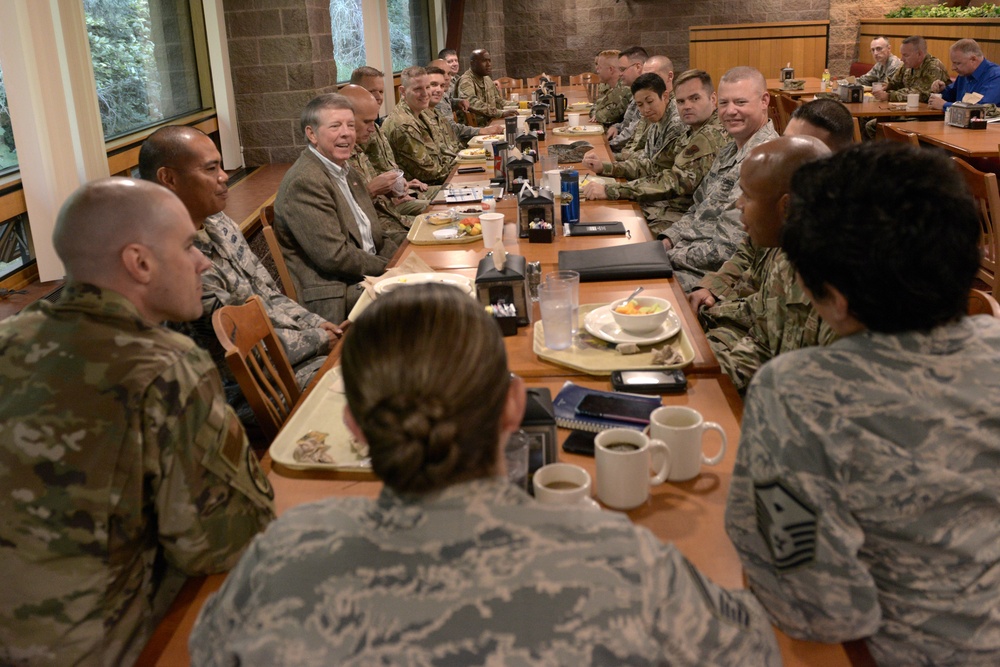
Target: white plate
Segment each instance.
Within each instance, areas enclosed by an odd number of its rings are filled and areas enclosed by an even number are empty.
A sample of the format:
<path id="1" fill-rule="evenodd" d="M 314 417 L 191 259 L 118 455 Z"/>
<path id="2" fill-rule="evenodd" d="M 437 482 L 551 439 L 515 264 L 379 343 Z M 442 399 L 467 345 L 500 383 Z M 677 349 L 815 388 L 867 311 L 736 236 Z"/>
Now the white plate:
<path id="1" fill-rule="evenodd" d="M 380 281 L 374 287 L 374 291 L 378 296 L 403 286 L 433 283 L 452 285 L 461 289 L 471 296 L 475 294 L 473 281 L 460 274 L 432 272 L 428 273 L 416 273 L 397 276 Z"/>
<path id="2" fill-rule="evenodd" d="M 671 309 L 664 324 L 657 330 L 649 334 L 641 335 L 632 334 L 622 330 L 616 322 L 612 314 L 610 305 L 605 305 L 588 313 L 584 320 L 584 327 L 589 333 L 598 338 L 615 344 L 632 343 L 643 345 L 654 344 L 667 339 L 676 334 L 680 329 L 680 322 L 675 312 Z"/>
<path id="3" fill-rule="evenodd" d="M 506 134 L 495 134 L 493 135 L 477 135 L 472 137 L 468 142 L 470 146 L 478 146 L 487 141 L 501 142 L 506 141 Z"/>
<path id="4" fill-rule="evenodd" d="M 453 215 L 455 222 L 459 221 L 467 217 L 479 217 L 483 213 L 481 205 L 475 204 L 470 204 L 451 208 L 450 211 Z"/>

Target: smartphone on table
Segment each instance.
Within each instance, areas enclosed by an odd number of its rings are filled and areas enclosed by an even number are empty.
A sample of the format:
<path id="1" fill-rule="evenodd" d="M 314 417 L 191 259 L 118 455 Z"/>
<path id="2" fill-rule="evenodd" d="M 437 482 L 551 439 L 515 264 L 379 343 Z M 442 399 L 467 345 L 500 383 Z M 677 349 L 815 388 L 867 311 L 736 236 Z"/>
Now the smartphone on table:
<path id="1" fill-rule="evenodd" d="M 682 370 L 623 370 L 621 371 L 613 371 L 611 375 L 611 385 L 617 391 L 650 394 L 680 393 L 687 390 L 687 379 Z"/>

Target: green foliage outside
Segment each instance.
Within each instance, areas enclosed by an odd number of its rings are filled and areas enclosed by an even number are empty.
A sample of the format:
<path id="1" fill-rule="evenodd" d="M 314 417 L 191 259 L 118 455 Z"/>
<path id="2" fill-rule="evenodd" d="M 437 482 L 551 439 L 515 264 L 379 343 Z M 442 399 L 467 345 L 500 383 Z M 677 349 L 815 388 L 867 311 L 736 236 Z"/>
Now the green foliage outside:
<path id="1" fill-rule="evenodd" d="M 361 0 L 331 0 L 330 5 L 334 56 L 336 60 L 338 81 L 348 81 L 353 70 L 366 64 Z M 414 64 L 411 31 L 411 20 L 409 8 L 409 0 L 387 0 L 387 10 L 393 71 L 398 71 Z"/>
<path id="2" fill-rule="evenodd" d="M 885 14 L 885 18 L 991 18 L 1000 17 L 1000 7 L 993 4 L 986 4 L 974 7 L 950 7 L 943 4 L 935 5 L 905 6 Z"/>
<path id="3" fill-rule="evenodd" d="M 18 163 L 12 130 L 5 87 L 3 83 L 3 78 L 2 71 L 0 71 L 0 172 L 15 167 Z"/>

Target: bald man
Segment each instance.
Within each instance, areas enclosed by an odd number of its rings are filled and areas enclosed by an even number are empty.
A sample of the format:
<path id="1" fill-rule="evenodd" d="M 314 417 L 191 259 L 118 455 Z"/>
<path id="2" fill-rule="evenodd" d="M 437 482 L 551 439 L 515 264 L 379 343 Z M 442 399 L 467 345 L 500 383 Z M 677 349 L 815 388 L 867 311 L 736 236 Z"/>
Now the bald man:
<path id="1" fill-rule="evenodd" d="M 305 387 L 322 365 L 329 351 L 343 333 L 341 325 L 332 323 L 313 313 L 282 293 L 267 270 L 249 247 L 237 223 L 227 216 L 224 211 L 228 196 L 228 177 L 221 165 L 221 157 L 212 140 L 198 129 L 183 126 L 165 126 L 149 136 L 140 149 L 139 168 L 143 180 L 161 184 L 176 194 L 184 204 L 197 229 L 195 244 L 212 263 L 202 276 L 202 301 L 204 314 L 193 322 L 180 324 L 176 327 L 211 353 L 225 381 L 230 401 L 248 427 L 255 427 L 255 421 L 224 358 L 224 352 L 211 324 L 211 315 L 225 305 L 241 305 L 254 295 L 259 296 L 292 365 L 301 388 Z"/>
<path id="2" fill-rule="evenodd" d="M 795 272 L 779 245 L 789 198 L 791 177 L 801 165 L 831 155 L 830 149 L 818 138 L 810 136 L 785 136 L 760 145 L 750 151 L 742 166 L 739 183 L 742 191 L 737 204 L 748 237 L 739 245 L 735 254 L 717 271 L 704 276 L 689 297 L 692 307 L 698 314 L 716 358 L 742 394 L 755 373 L 767 361 L 781 353 L 807 346 L 830 344 L 835 337 L 831 329 L 823 322 L 795 278 Z"/>
<path id="3" fill-rule="evenodd" d="M 200 275 L 210 264 L 193 244 L 195 229 L 183 204 L 165 188 L 147 182 L 116 178 L 89 183 L 72 194 L 60 211 L 52 241 L 67 273 L 67 283 L 57 302 L 39 301 L 0 325 L 0 483 L 5 491 L 0 506 L 0 567 L 8 574 L 0 601 L 0 664 L 63 665 L 132 665 L 186 577 L 230 570 L 251 538 L 272 520 L 272 491 L 248 445 L 239 421 L 226 404 L 218 374 L 209 356 L 188 338 L 161 325 L 164 320 L 190 320 L 202 314 Z"/>
<path id="4" fill-rule="evenodd" d="M 393 190 L 402 174 L 397 170 L 389 171 L 378 174 L 365 152 L 365 148 L 376 130 L 376 121 L 379 106 L 373 95 L 359 85 L 350 84 L 341 88 L 339 92 L 350 100 L 354 112 L 356 141 L 349 163 L 361 176 L 365 183 L 383 228 L 384 233 L 398 244 L 405 238 L 412 223 L 413 215 L 403 215 L 397 205 L 417 201 L 403 189 L 401 193 Z"/>
<path id="5" fill-rule="evenodd" d="M 686 128 L 682 122 L 677 108 L 674 90 L 674 74 L 672 61 L 668 57 L 661 55 L 655 55 L 645 60 L 641 68 L 641 74 L 657 74 L 664 81 L 669 98 L 665 123 L 667 130 L 666 136 L 660 139 L 672 141 L 684 133 Z M 632 159 L 646 151 L 646 132 L 649 128 L 649 122 L 644 118 L 640 118 L 625 141 L 618 143 L 615 159 L 621 161 Z M 611 150 L 616 151 L 613 145 Z"/>
<path id="6" fill-rule="evenodd" d="M 463 73 L 457 85 L 457 96 L 468 101 L 469 109 L 472 113 L 477 126 L 484 127 L 491 124 L 496 119 L 516 115 L 516 110 L 504 111 L 504 101 L 491 77 L 492 71 L 492 57 L 486 49 L 476 49 L 471 53 L 470 69 Z"/>

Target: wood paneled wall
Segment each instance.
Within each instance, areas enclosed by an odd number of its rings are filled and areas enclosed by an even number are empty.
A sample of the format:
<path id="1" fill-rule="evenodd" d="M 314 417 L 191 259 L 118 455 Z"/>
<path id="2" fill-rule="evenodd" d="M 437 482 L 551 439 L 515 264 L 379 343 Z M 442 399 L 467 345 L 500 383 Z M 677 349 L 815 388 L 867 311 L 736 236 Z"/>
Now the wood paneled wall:
<path id="1" fill-rule="evenodd" d="M 928 42 L 928 52 L 940 59 L 950 71 L 951 67 L 949 52 L 950 46 L 959 39 L 966 38 L 975 39 L 982 49 L 987 59 L 994 62 L 1000 62 L 1000 19 L 862 19 L 860 23 L 860 36 L 859 61 L 873 63 L 869 47 L 871 40 L 877 36 L 884 36 L 890 40 L 893 53 L 898 56 L 903 39 L 911 35 L 922 35 Z"/>
<path id="2" fill-rule="evenodd" d="M 797 76 L 820 76 L 826 66 L 828 49 L 829 20 L 761 24 L 757 23 L 732 25 L 692 26 L 689 30 L 690 67 L 706 70 L 716 83 L 727 70 L 735 66 L 751 66 L 757 68 L 768 78 L 777 78 L 781 68 L 790 62 L 795 69 Z"/>

